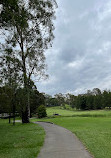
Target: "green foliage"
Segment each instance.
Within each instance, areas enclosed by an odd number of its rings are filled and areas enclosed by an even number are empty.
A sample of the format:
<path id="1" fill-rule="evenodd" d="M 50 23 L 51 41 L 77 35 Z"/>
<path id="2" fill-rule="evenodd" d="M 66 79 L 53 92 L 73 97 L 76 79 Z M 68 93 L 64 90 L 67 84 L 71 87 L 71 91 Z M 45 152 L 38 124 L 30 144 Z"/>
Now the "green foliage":
<path id="1" fill-rule="evenodd" d="M 74 107 L 79 110 L 90 110 L 103 109 L 107 107 L 108 108 L 110 108 L 111 106 L 111 92 L 109 91 L 105 91 L 101 92 L 101 90 L 97 88 L 94 88 L 92 91 L 88 90 L 87 93 L 79 95 L 75 97 L 73 102 L 71 103 L 73 103 L 73 107 Z"/>
<path id="2" fill-rule="evenodd" d="M 106 108 L 111 108 L 111 91 L 106 91 L 106 90 L 102 92 L 100 89 L 96 88 L 95 87 L 92 91 L 90 90 L 86 91 L 88 92 L 84 94 L 80 94 L 77 96 L 72 95 L 74 94 L 60 94 L 62 93 L 56 94 L 52 99 L 52 96 L 46 95 L 45 96 L 45 102 L 47 107 L 62 106 L 60 107 L 65 109 L 67 107 L 64 105 L 68 104 L 70 107 L 71 108 L 75 109 L 76 108 L 78 110 L 94 110 L 98 109 L 98 110 Z"/>
<path id="3" fill-rule="evenodd" d="M 69 105 L 73 108 L 75 108 L 76 100 L 76 96 L 75 96 L 72 94 L 68 93 L 67 95 L 66 93 L 65 99 L 65 103 Z"/>
<path id="4" fill-rule="evenodd" d="M 25 122 L 29 122 L 29 115 L 28 117 L 29 109 L 29 101 L 30 95 L 29 97 L 30 82 L 32 75 L 35 75 L 38 80 L 42 77 L 46 78 L 47 76 L 45 73 L 45 68 L 46 68 L 44 51 L 50 47 L 52 46 L 52 41 L 54 38 L 53 32 L 54 28 L 53 20 L 55 17 L 55 9 L 57 6 L 55 0 L 49 1 L 51 0 L 28 0 L 27 2 L 24 0 L 0 0 L 0 4 L 2 4 L 2 10 L 0 14 L 0 29 L 1 33 L 0 36 L 5 39 L 0 44 L 0 51 L 1 53 L 0 64 L 2 71 L 2 79 L 5 83 L 11 80 L 10 84 L 11 83 L 13 84 L 12 80 L 13 81 L 15 86 L 15 83 L 21 83 L 19 86 L 23 87 L 25 94 L 22 90 L 21 96 L 25 95 L 23 96 L 25 97 L 24 101 L 21 97 L 21 106 L 23 107 L 21 112 L 22 112 Z"/>
<path id="5" fill-rule="evenodd" d="M 45 104 L 45 102 L 43 94 L 38 92 L 36 88 L 37 87 L 28 89 L 28 92 L 27 89 L 23 88 L 19 88 L 17 89 L 15 95 L 13 90 L 14 89 L 12 89 L 8 86 L 2 86 L 4 87 L 0 87 L 0 113 L 5 113 L 12 114 L 12 112 L 14 117 L 16 112 L 17 113 L 23 118 L 22 114 L 23 116 L 24 114 L 24 118 L 26 114 L 27 115 L 27 108 L 26 110 L 27 106 L 26 105 L 28 104 L 30 109 L 30 113 L 28 113 L 28 115 L 32 116 L 32 115 L 36 113 L 37 108 L 42 104 Z M 27 99 L 28 97 L 28 101 Z"/>
<path id="6" fill-rule="evenodd" d="M 22 0 L 6 0 L 8 1 L 3 0 L 0 2 L 3 6 L 3 8 L 0 17 L 0 26 L 1 32 L 3 32 L 2 37 L 3 35 L 6 43 L 2 43 L 1 46 L 1 51 L 5 51 L 10 50 L 14 55 L 21 63 L 21 65 L 19 65 L 21 74 L 23 74 L 24 80 L 24 84 L 27 84 L 27 80 L 29 77 L 29 80 L 32 74 L 33 74 L 40 77 L 43 76 L 45 68 L 45 60 L 44 51 L 49 47 L 52 45 L 52 41 L 54 37 L 53 33 L 54 27 L 53 20 L 55 17 L 55 9 L 57 6 L 55 0 L 49 1 L 51 0 L 45 0 L 47 1 L 42 0 L 38 0 L 38 1 L 34 0 L 30 0 L 26 2 L 25 0 L 21 1 Z"/>
<path id="7" fill-rule="evenodd" d="M 78 109 L 85 110 L 86 108 L 86 96 L 82 95 L 79 95 L 77 99 L 77 107 Z"/>
<path id="8" fill-rule="evenodd" d="M 12 106 L 13 102 L 12 104 L 13 100 L 13 89 L 12 89 L 8 86 L 2 86 L 4 87 L 0 87 L 0 113 L 8 113 L 12 112 Z"/>
<path id="9" fill-rule="evenodd" d="M 45 99 L 43 94 L 38 92 L 36 89 L 32 91 L 31 90 L 30 99 L 30 107 L 31 117 L 33 113 L 34 114 L 35 114 L 37 109 L 40 105 L 44 105 L 45 103 Z"/>
<path id="10" fill-rule="evenodd" d="M 94 106 L 94 97 L 91 95 L 89 95 L 85 98 L 87 98 L 86 101 L 86 107 L 87 111 L 89 109 L 95 109 L 93 108 Z"/>
<path id="11" fill-rule="evenodd" d="M 65 99 L 63 94 L 61 93 L 58 94 L 56 94 L 55 97 L 58 101 L 59 105 L 59 106 L 63 106 L 64 107 L 65 102 L 64 98 Z"/>
<path id="12" fill-rule="evenodd" d="M 72 95 L 74 94 L 62 94 L 60 93 L 55 95 L 55 96 L 53 99 L 52 97 L 47 95 L 45 101 L 46 99 L 46 103 L 47 107 L 56 106 L 61 106 L 65 109 L 66 108 L 65 105 L 66 104 L 70 105 L 71 108 L 75 108 L 79 110 L 90 110 L 103 109 L 107 107 L 108 108 L 110 108 L 111 106 L 111 101 L 110 96 L 111 98 L 111 92 L 109 91 L 105 91 L 101 92 L 101 90 L 97 88 L 94 88 L 91 92 L 91 90 L 86 91 L 88 92 L 84 94 L 80 94 L 77 96 Z"/>
<path id="13" fill-rule="evenodd" d="M 44 105 L 40 105 L 37 110 L 38 119 L 39 118 L 43 118 L 47 116 L 46 109 Z"/>
<path id="14" fill-rule="evenodd" d="M 17 105 L 17 110 L 19 113 L 21 117 L 23 111 L 24 113 L 26 109 L 25 108 L 26 106 L 25 105 L 29 103 L 27 103 L 29 99 L 30 112 L 31 117 L 33 113 L 34 114 L 35 114 L 38 107 L 42 104 L 44 104 L 45 100 L 44 102 L 44 97 L 42 93 L 39 93 L 36 88 L 32 89 L 28 89 L 28 91 L 27 93 L 27 89 L 23 88 L 19 88 L 17 91 L 17 101 L 18 107 Z M 27 97 L 29 97 L 28 99 L 27 101 Z"/>
<path id="15" fill-rule="evenodd" d="M 44 99 L 46 100 L 46 105 L 47 107 L 60 106 L 59 102 L 57 98 L 54 98 L 50 97 L 52 98 L 48 98 Z"/>

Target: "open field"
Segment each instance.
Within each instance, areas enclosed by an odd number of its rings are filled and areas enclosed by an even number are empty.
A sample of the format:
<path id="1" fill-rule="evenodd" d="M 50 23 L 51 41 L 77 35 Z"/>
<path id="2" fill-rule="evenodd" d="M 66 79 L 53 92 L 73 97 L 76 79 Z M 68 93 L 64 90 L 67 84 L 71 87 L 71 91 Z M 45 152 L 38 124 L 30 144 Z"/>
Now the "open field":
<path id="1" fill-rule="evenodd" d="M 95 110 L 87 111 L 89 110 L 85 111 L 81 111 L 73 110 L 69 110 L 61 109 L 61 107 L 49 107 L 51 108 L 47 108 L 47 111 L 48 117 L 51 117 L 56 113 L 62 116 L 69 116 L 78 117 L 76 116 L 85 117 L 111 117 L 111 110 Z"/>
<path id="2" fill-rule="evenodd" d="M 111 158 L 111 123 L 111 118 L 101 117 L 96 118 L 92 117 L 63 117 L 59 118 L 46 119 L 42 121 L 49 121 L 61 126 L 68 129 L 77 135 L 77 136 L 85 145 L 88 149 L 94 156 L 96 158 Z"/>
<path id="3" fill-rule="evenodd" d="M 0 119 L 0 158 L 36 158 L 38 153 L 39 153 L 40 149 L 40 148 L 43 144 L 45 133 L 43 129 L 39 126 L 35 124 L 31 123 L 32 124 L 26 124 L 16 123 L 16 124 L 14 127 L 12 124 L 8 124 L 8 120 L 4 120 Z"/>
<path id="4" fill-rule="evenodd" d="M 52 122 L 65 128 L 66 128 L 76 134 L 79 139 L 83 142 L 89 151 L 93 154 L 95 158 L 111 158 L 111 116 L 111 111 L 106 110 L 92 111 L 80 111 L 64 110 L 59 108 L 61 107 L 55 107 L 51 108 L 47 108 L 48 118 L 42 119 L 31 119 L 32 123 L 34 121 L 45 121 Z M 40 127 L 34 124 L 26 124 L 16 123 L 15 127 L 11 124 L 8 124 L 8 120 L 4 120 L 0 119 L 0 158 L 35 158 L 39 152 L 40 148 L 43 144 L 44 137 L 45 135 L 44 130 Z M 62 116 L 54 116 L 55 118 L 54 117 L 53 119 L 53 114 L 57 113 Z"/>
<path id="5" fill-rule="evenodd" d="M 40 119 L 40 121 L 45 121 L 52 122 L 65 128 L 66 128 L 76 134 L 79 139 L 85 144 L 86 148 L 90 151 L 95 158 L 111 158 L 111 118 L 111 111 L 101 110 L 97 111 L 74 111 L 64 110 L 56 108 L 48 108 L 47 111 L 49 118 L 50 116 L 52 117 L 53 113 L 57 113 L 61 115 L 61 117 L 57 116 L 55 117 L 57 118 L 53 118 Z M 72 115 L 75 117 L 71 117 Z M 69 117 L 65 117 L 65 116 L 69 116 Z M 80 116 L 78 117 L 75 116 Z M 84 116 L 89 116 L 87 117 Z M 82 117 L 83 116 L 85 117 Z"/>

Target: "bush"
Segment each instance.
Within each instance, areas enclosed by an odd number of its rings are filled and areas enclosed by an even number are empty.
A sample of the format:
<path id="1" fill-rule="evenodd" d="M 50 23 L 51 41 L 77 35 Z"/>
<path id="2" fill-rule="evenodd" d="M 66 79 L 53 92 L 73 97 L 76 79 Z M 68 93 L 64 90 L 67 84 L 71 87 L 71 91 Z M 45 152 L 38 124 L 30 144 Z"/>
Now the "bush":
<path id="1" fill-rule="evenodd" d="M 42 118 L 47 116 L 46 109 L 46 108 L 44 105 L 40 105 L 37 110 L 38 118 Z"/>

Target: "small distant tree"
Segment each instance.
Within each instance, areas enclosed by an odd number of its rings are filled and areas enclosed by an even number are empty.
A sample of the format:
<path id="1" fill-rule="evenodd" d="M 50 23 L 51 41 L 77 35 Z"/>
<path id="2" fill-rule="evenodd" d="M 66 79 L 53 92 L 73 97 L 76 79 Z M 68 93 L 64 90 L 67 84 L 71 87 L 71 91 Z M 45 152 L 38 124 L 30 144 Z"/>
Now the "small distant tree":
<path id="1" fill-rule="evenodd" d="M 66 94 L 66 101 L 65 102 L 73 108 L 75 107 L 76 96 L 75 96 L 72 94 L 68 94 L 70 93 Z"/>
<path id="2" fill-rule="evenodd" d="M 46 107 L 50 106 L 50 101 L 52 98 L 52 96 L 44 93 L 45 101 L 45 106 L 48 106 Z"/>
<path id="3" fill-rule="evenodd" d="M 58 101 L 60 107 L 61 105 L 64 109 L 65 107 L 65 99 L 63 94 L 61 93 L 57 94 L 56 93 L 55 97 Z"/>
<path id="4" fill-rule="evenodd" d="M 40 105 L 37 110 L 38 119 L 39 118 L 43 118 L 47 116 L 46 109 L 44 105 Z"/>
<path id="5" fill-rule="evenodd" d="M 45 95 L 45 105 L 48 107 L 56 106 L 60 106 L 58 99 L 53 97 L 49 95 Z"/>
<path id="6" fill-rule="evenodd" d="M 99 88 L 95 88 L 93 89 L 94 101 L 94 106 L 93 104 L 94 108 L 95 109 L 102 109 L 102 94 L 100 89 Z"/>

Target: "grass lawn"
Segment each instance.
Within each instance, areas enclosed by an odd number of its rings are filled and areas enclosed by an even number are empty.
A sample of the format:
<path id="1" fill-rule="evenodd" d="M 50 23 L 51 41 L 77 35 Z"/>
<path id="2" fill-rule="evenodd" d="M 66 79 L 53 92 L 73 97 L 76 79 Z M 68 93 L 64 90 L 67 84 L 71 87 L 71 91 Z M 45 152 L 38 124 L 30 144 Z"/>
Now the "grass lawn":
<path id="1" fill-rule="evenodd" d="M 55 117 L 57 118 L 52 118 L 40 119 L 40 121 L 47 121 L 52 122 L 63 127 L 68 129 L 77 135 L 77 136 L 83 143 L 86 147 L 92 154 L 96 158 L 111 158 L 111 111 L 106 110 L 92 111 L 72 111 L 59 109 L 59 107 L 55 107 L 53 108 L 48 108 L 47 111 L 49 118 L 51 115 L 51 118 L 54 113 L 57 113 L 61 115 L 61 117 L 57 116 Z M 69 116 L 69 117 L 65 117 L 65 116 Z M 70 117 L 72 116 L 74 116 L 75 117 Z M 87 116 L 89 117 L 84 117 Z M 77 117 L 78 116 L 80 117 Z"/>
<path id="2" fill-rule="evenodd" d="M 63 117 L 59 118 L 55 118 L 42 120 L 43 121 L 49 121 L 66 128 L 68 129 L 77 135 L 77 136 L 85 145 L 95 158 L 111 158 L 111 118 L 101 117 L 96 118 L 92 117 Z"/>
<path id="3" fill-rule="evenodd" d="M 12 124 L 8 124 L 8 120 L 6 120 L 0 119 L 0 158 L 36 158 L 38 153 L 39 153 L 40 149 L 43 144 L 44 138 L 45 137 L 45 133 L 43 129 L 39 126 L 35 124 L 31 123 L 30 124 L 26 124 L 16 123 L 16 124 L 14 127 Z"/>
<path id="4" fill-rule="evenodd" d="M 48 117 L 52 117 L 54 113 L 55 114 L 56 113 L 62 116 L 66 116 L 67 117 L 71 116 L 76 117 L 80 116 L 81 117 L 90 117 L 88 116 L 93 117 L 111 117 L 111 110 L 95 110 L 87 111 L 89 110 L 85 111 L 81 111 L 73 110 L 69 110 L 61 109 L 61 107 L 50 107 L 48 108 L 47 109 L 47 113 Z"/>

